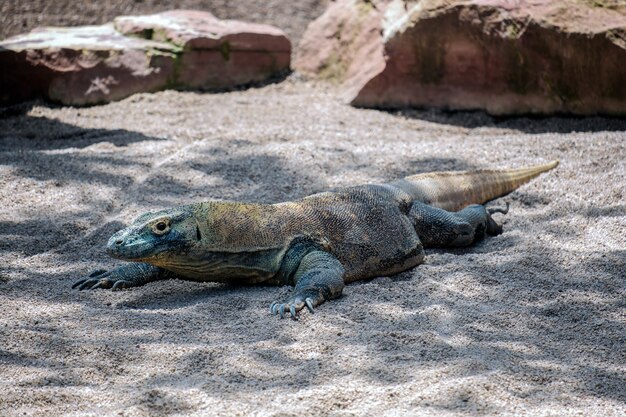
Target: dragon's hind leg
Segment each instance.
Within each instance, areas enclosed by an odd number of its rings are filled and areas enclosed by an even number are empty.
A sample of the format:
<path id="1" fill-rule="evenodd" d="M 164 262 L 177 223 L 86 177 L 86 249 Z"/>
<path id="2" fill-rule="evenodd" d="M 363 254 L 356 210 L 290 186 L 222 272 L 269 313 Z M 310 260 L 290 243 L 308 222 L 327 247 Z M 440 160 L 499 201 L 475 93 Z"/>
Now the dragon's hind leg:
<path id="1" fill-rule="evenodd" d="M 451 212 L 430 206 L 420 202 L 414 202 L 409 213 L 410 218 L 420 239 L 425 247 L 452 247 L 467 246 L 482 238 L 487 234 L 493 236 L 502 233 L 502 226 L 494 221 L 490 214 L 498 212 L 505 214 L 509 208 L 486 208 L 482 205 L 471 205 L 457 212 Z"/>

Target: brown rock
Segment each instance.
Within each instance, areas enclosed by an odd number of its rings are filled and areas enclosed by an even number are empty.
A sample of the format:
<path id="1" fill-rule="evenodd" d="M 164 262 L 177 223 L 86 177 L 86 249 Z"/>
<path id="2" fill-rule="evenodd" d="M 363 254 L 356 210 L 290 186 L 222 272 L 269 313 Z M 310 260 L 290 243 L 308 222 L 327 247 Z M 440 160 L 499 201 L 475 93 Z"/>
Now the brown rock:
<path id="1" fill-rule="evenodd" d="M 357 106 L 394 108 L 408 106 L 428 107 L 432 106 L 453 109 L 484 109 L 494 114 L 567 112 L 577 114 L 626 114 L 626 84 L 623 73 L 626 63 L 626 16 L 616 11 L 572 0 L 538 0 L 530 1 L 480 0 L 454 1 L 438 0 L 377 2 L 358 0 L 339 0 L 306 31 L 294 64 L 295 69 L 304 73 L 334 80 L 343 85 L 348 101 Z"/>
<path id="2" fill-rule="evenodd" d="M 385 66 L 384 55 L 384 45 L 380 34 L 382 30 L 381 12 L 387 5 L 382 1 L 370 2 L 355 0 L 339 1 L 332 3 L 322 16 L 310 24 L 300 43 L 295 55 L 294 69 L 305 74 L 342 83 L 350 101 L 366 82 L 384 70 Z"/>
<path id="3" fill-rule="evenodd" d="M 269 25 L 249 23 L 231 20 L 219 20 L 210 13 L 198 11 L 175 10 L 154 15 L 117 17 L 114 22 L 117 29 L 123 34 L 139 36 L 156 41 L 171 42 L 182 49 L 177 77 L 178 84 L 185 88 L 227 88 L 252 82 L 258 82 L 289 69 L 291 52 L 291 43 L 281 30 Z"/>
<path id="4" fill-rule="evenodd" d="M 164 89 L 173 73 L 174 48 L 168 44 L 122 36 L 110 25 L 69 28 L 44 28 L 35 30 L 28 34 L 16 36 L 0 43 L 0 104 L 8 104 L 40 97 L 70 105 L 86 105 L 118 100 L 137 92 Z"/>
<path id="5" fill-rule="evenodd" d="M 233 21 L 221 21 L 206 12 L 184 11 L 173 11 L 155 15 L 117 18 L 114 24 L 68 28 L 44 28 L 0 42 L 0 106 L 39 97 L 71 105 L 86 105 L 118 100 L 138 92 L 148 92 L 169 88 L 202 88 L 221 89 L 264 80 L 289 68 L 291 49 L 290 43 L 283 32 L 271 26 Z"/>

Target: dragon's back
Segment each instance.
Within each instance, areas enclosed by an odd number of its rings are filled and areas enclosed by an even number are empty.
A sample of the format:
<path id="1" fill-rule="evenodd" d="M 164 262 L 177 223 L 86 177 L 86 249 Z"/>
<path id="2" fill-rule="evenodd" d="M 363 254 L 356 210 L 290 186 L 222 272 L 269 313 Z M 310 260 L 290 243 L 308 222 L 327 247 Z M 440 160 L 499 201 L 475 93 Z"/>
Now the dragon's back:
<path id="1" fill-rule="evenodd" d="M 388 185 L 364 185 L 336 190 L 313 195 L 294 202 L 301 212 L 306 212 L 309 218 L 314 220 L 317 229 L 309 232 L 316 234 L 326 241 L 330 252 L 338 258 L 346 268 L 346 282 L 372 277 L 391 275 L 408 269 L 420 263 L 423 259 L 420 242 L 407 215 L 411 205 L 410 197 L 404 192 Z"/>

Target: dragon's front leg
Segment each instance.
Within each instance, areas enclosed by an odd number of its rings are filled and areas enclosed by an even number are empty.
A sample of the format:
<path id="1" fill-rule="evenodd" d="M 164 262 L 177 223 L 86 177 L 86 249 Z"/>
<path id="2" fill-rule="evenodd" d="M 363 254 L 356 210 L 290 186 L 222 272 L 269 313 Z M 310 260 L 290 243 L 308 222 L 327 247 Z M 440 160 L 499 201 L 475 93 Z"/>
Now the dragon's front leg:
<path id="1" fill-rule="evenodd" d="M 315 307 L 330 299 L 338 298 L 341 294 L 345 284 L 343 277 L 345 271 L 342 265 L 336 257 L 324 251 L 314 251 L 304 256 L 301 261 L 294 276 L 295 286 L 294 293 L 284 302 L 273 302 L 270 307 L 271 312 L 275 315 L 279 314 L 283 319 L 288 312 L 293 319 L 297 319 L 297 313 L 306 306 L 312 314 L 314 307 Z"/>

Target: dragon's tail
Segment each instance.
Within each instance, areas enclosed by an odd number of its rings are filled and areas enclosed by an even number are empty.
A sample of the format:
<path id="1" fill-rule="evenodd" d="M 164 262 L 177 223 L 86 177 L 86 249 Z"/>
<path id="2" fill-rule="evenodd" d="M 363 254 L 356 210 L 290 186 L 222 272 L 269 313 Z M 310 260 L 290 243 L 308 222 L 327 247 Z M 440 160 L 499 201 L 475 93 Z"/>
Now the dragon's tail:
<path id="1" fill-rule="evenodd" d="M 556 167 L 560 162 L 556 160 L 549 163 L 526 168 L 516 169 L 437 172 L 415 175 L 389 183 L 409 193 L 416 200 L 451 211 L 457 211 L 471 204 L 483 204 L 489 201 L 508 194 L 537 176 Z"/>

